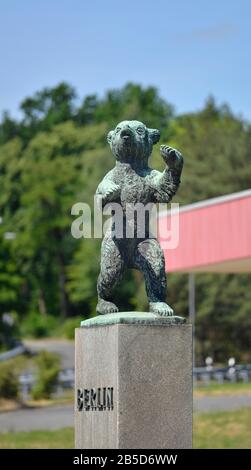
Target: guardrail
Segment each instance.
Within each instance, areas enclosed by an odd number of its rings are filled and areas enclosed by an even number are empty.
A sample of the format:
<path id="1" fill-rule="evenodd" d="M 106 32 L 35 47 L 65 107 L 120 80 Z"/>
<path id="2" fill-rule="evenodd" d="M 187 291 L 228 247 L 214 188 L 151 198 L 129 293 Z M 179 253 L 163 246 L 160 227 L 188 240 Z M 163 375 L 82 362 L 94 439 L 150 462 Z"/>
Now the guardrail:
<path id="1" fill-rule="evenodd" d="M 215 381 L 219 384 L 223 384 L 225 382 L 241 382 L 248 383 L 251 379 L 251 363 L 246 365 L 237 365 L 234 367 L 209 367 L 198 367 L 194 369 L 193 374 L 195 386 L 201 384 L 206 386 Z M 69 368 L 60 371 L 58 378 L 58 383 L 55 392 L 59 396 L 66 389 L 74 389 L 74 368 Z M 34 385 L 36 378 L 34 374 L 30 372 L 26 372 L 19 375 L 20 392 L 24 400 L 27 400 L 30 396 L 31 390 Z"/>
<path id="2" fill-rule="evenodd" d="M 74 389 L 74 381 L 75 379 L 74 374 L 74 368 L 70 368 L 59 371 L 58 380 L 55 392 L 56 395 L 60 395 L 66 389 Z M 30 398 L 31 391 L 36 381 L 36 377 L 34 373 L 30 372 L 25 372 L 19 375 L 19 387 L 22 398 L 26 400 Z"/>
<path id="3" fill-rule="evenodd" d="M 251 363 L 246 365 L 237 365 L 230 367 L 223 367 L 219 368 L 215 367 L 200 367 L 194 368 L 193 374 L 195 383 L 201 383 L 205 385 L 209 385 L 212 381 L 216 381 L 217 383 L 222 384 L 225 382 L 241 382 L 248 383 L 251 379 Z"/>
<path id="4" fill-rule="evenodd" d="M 0 354 L 0 361 L 5 361 L 7 360 L 15 357 L 25 353 L 27 350 L 25 346 L 21 344 L 17 346 L 10 350 Z"/>

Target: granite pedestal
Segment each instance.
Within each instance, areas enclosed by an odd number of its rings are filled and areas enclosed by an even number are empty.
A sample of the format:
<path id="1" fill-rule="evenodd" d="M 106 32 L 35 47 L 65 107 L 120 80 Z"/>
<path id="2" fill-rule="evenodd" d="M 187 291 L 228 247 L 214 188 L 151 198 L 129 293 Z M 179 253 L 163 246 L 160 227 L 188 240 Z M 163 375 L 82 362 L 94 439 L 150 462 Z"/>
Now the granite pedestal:
<path id="1" fill-rule="evenodd" d="M 127 312 L 96 317 L 81 323 L 81 328 L 76 329 L 76 374 L 75 393 L 76 397 L 75 408 L 75 444 L 77 449 L 166 449 L 192 448 L 192 326 L 182 322 L 181 317 L 161 318 L 149 313 Z"/>

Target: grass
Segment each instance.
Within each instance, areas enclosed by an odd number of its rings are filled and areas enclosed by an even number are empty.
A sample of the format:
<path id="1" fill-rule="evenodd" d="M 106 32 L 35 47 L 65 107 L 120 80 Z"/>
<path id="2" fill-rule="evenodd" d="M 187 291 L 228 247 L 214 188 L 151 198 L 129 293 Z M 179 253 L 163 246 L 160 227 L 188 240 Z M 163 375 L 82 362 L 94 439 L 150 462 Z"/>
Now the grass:
<path id="1" fill-rule="evenodd" d="M 52 431 L 45 431 L 35 430 L 37 431 L 9 433 L 0 434 L 0 448 L 4 449 L 13 449 L 17 448 L 24 449 L 61 449 L 74 448 L 74 432 L 72 428 L 63 428 L 63 429 Z"/>
<path id="2" fill-rule="evenodd" d="M 195 414 L 194 419 L 194 433 L 193 431 L 194 439 L 193 438 L 194 448 L 205 449 L 220 449 L 224 448 L 229 449 L 233 448 L 237 449 L 246 448 L 251 448 L 251 408 L 243 408 L 234 411 Z"/>
<path id="3" fill-rule="evenodd" d="M 194 419 L 194 448 L 202 449 L 217 448 L 215 449 L 224 448 L 228 449 L 233 448 L 251 448 L 251 408 L 243 408 L 239 410 L 228 412 L 219 412 L 204 414 L 195 414 Z M 55 431 L 38 431 L 11 433 L 0 434 L 0 448 L 7 448 L 11 449 L 18 448 L 27 449 L 36 448 L 40 449 L 47 448 L 74 448 L 74 432 L 72 428 L 65 428 Z"/>
<path id="4" fill-rule="evenodd" d="M 239 383 L 226 383 L 222 384 L 212 383 L 210 385 L 206 386 L 201 385 L 196 387 L 194 387 L 194 394 L 196 397 L 203 396 L 209 396 L 232 395 L 241 395 L 239 394 L 251 395 L 251 382 L 246 383 L 242 383 L 238 382 Z"/>

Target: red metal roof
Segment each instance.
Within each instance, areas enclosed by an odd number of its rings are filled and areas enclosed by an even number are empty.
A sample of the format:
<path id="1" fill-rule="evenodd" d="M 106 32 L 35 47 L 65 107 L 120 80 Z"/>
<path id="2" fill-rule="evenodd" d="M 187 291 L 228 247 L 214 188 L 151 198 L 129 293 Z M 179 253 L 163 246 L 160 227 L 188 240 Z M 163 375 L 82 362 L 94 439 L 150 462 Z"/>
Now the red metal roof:
<path id="1" fill-rule="evenodd" d="M 186 206 L 180 207 L 179 216 L 179 239 L 178 246 L 173 249 L 167 249 L 163 247 L 166 263 L 166 268 L 168 272 L 182 271 L 185 272 L 197 271 L 206 272 L 251 272 L 251 190 L 248 190 L 204 201 Z M 160 214 L 159 221 L 159 226 L 164 225 L 170 225 L 170 211 Z M 163 240 L 159 237 L 160 242 L 163 246 Z"/>

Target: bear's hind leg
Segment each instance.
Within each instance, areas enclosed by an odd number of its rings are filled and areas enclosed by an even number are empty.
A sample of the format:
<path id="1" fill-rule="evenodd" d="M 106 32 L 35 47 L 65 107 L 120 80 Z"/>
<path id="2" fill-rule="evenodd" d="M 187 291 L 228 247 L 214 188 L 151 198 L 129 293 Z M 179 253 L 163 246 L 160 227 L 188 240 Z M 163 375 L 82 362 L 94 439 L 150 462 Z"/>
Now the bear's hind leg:
<path id="1" fill-rule="evenodd" d="M 138 244 L 135 254 L 135 267 L 143 272 L 146 285 L 146 290 L 149 302 L 149 309 L 151 312 L 161 316 L 170 316 L 174 315 L 173 309 L 165 302 L 167 288 L 166 283 L 165 265 L 164 256 L 161 247 L 156 239 L 146 239 Z"/>
<path id="2" fill-rule="evenodd" d="M 98 295 L 98 303 L 96 308 L 97 314 L 105 314 L 114 313 L 119 311 L 118 307 L 112 302 L 112 297 L 115 289 L 117 285 L 121 279 L 124 271 L 124 262 L 120 251 L 117 243 L 110 237 L 105 237 L 102 243 L 101 252 L 101 270 L 98 279 L 97 287 Z"/>

